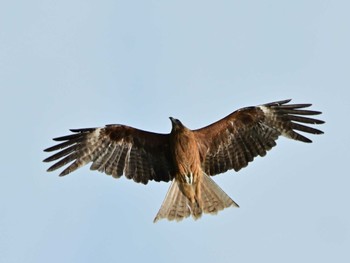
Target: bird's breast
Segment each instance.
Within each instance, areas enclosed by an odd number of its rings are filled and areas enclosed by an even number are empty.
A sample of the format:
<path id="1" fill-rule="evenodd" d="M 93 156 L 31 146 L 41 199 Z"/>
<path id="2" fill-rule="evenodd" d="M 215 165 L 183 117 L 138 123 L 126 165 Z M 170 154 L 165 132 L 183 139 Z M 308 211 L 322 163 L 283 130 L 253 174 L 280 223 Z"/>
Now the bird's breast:
<path id="1" fill-rule="evenodd" d="M 174 164 L 176 168 L 177 173 L 177 177 L 184 183 L 188 184 L 192 184 L 196 182 L 197 178 L 200 173 L 201 169 L 200 157 L 196 140 L 194 138 L 191 134 L 179 134 L 176 136 L 174 136 L 173 147 L 172 146 Z"/>

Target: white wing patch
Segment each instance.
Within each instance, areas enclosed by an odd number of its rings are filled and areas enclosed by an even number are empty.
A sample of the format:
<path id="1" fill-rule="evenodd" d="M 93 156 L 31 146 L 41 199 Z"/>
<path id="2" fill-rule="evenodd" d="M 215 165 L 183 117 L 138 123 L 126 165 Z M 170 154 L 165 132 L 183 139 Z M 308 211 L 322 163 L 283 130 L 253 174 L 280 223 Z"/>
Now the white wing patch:
<path id="1" fill-rule="evenodd" d="M 267 121 L 271 126 L 273 128 L 279 131 L 281 135 L 288 138 L 292 138 L 292 137 L 288 131 L 287 131 L 281 127 L 276 127 L 274 124 L 278 123 L 278 116 L 274 113 L 275 112 L 268 107 L 264 106 L 259 106 L 259 107 L 263 112 Z"/>

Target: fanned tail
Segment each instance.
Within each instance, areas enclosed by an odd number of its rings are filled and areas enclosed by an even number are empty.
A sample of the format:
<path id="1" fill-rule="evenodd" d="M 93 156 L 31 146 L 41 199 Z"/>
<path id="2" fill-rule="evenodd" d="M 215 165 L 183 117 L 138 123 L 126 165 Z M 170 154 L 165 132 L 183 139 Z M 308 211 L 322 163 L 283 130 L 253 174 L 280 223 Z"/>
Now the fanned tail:
<path id="1" fill-rule="evenodd" d="M 180 221 L 185 218 L 189 217 L 191 214 L 196 220 L 201 216 L 202 212 L 197 202 L 191 203 L 189 199 L 184 195 L 180 189 L 177 181 L 173 180 L 165 198 L 154 220 L 154 223 L 161 219 L 166 218 L 171 221 L 173 220 Z"/>
<path id="2" fill-rule="evenodd" d="M 165 218 L 171 221 L 174 220 L 179 221 L 192 215 L 195 220 L 201 217 L 202 213 L 215 214 L 224 209 L 231 206 L 239 207 L 211 178 L 204 173 L 200 182 L 199 189 L 199 196 L 195 197 L 196 201 L 192 203 L 182 192 L 180 189 L 177 181 L 173 180 L 161 207 L 154 220 L 154 223 L 161 219 Z"/>
<path id="3" fill-rule="evenodd" d="M 207 174 L 203 173 L 200 189 L 201 189 L 201 194 L 202 206 L 201 206 L 204 213 L 212 214 L 216 214 L 220 211 L 231 206 L 235 207 L 239 207 L 238 204 L 233 201 Z"/>

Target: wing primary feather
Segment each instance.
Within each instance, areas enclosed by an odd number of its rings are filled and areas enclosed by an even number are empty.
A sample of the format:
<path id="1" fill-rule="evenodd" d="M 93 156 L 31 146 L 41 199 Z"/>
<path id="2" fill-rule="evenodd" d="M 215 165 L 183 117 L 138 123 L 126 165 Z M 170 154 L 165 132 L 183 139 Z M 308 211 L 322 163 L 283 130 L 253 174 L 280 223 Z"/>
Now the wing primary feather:
<path id="1" fill-rule="evenodd" d="M 292 99 L 285 99 L 287 100 L 283 100 L 269 103 L 268 103 L 262 105 L 268 107 L 275 106 L 281 106 L 281 105 L 289 103 L 291 100 Z"/>
<path id="2" fill-rule="evenodd" d="M 53 138 L 54 141 L 68 141 L 77 139 L 81 137 L 83 135 L 79 134 L 70 134 L 72 135 L 68 135 L 59 137 Z"/>
<path id="3" fill-rule="evenodd" d="M 304 115 L 318 115 L 322 113 L 320 111 L 304 110 L 299 110 L 289 109 L 279 108 L 275 110 L 279 111 L 278 112 L 278 114 L 287 114 Z M 272 110 L 274 110 L 273 108 Z"/>
<path id="4" fill-rule="evenodd" d="M 306 108 L 312 106 L 312 104 L 310 103 L 305 103 L 303 104 L 292 104 L 277 106 L 275 107 L 278 107 L 286 109 L 291 109 Z M 272 107 L 273 109 L 273 106 Z"/>
<path id="5" fill-rule="evenodd" d="M 82 141 L 82 138 L 78 138 L 78 139 L 68 141 L 55 145 L 44 150 L 46 152 L 50 152 L 62 149 L 67 147 L 71 145 Z"/>
<path id="6" fill-rule="evenodd" d="M 96 130 L 98 128 L 86 128 L 84 129 L 70 129 L 70 131 L 75 133 L 77 134 L 73 134 L 59 137 L 53 138 L 53 140 L 58 141 L 72 140 L 83 136 L 84 134 L 89 133 L 90 133 Z"/>
<path id="7" fill-rule="evenodd" d="M 317 124 L 321 124 L 325 123 L 324 121 L 316 119 L 304 117 L 292 115 L 289 115 L 285 118 L 291 121 L 302 122 L 300 123 Z"/>
<path id="8" fill-rule="evenodd" d="M 71 132 L 80 133 L 89 133 L 97 129 L 98 128 L 80 128 L 78 129 L 70 129 Z"/>
<path id="9" fill-rule="evenodd" d="M 323 132 L 317 129 L 303 125 L 295 123 L 291 123 L 291 127 L 293 130 L 297 130 L 308 133 L 315 134 L 323 134 Z"/>
<path id="10" fill-rule="evenodd" d="M 69 147 L 49 157 L 42 161 L 46 162 L 50 162 L 61 158 L 71 153 L 76 150 L 77 146 L 78 145 L 73 145 Z"/>
<path id="11" fill-rule="evenodd" d="M 47 171 L 49 171 L 47 172 L 53 171 L 59 168 L 72 161 L 76 159 L 77 155 L 77 154 L 78 153 L 74 152 L 72 153 L 50 167 L 49 167 Z"/>
<path id="12" fill-rule="evenodd" d="M 86 162 L 80 160 L 76 160 L 60 173 L 59 176 L 62 177 L 69 174 L 70 173 L 76 170 L 82 166 L 86 164 Z"/>
<path id="13" fill-rule="evenodd" d="M 313 141 L 308 138 L 294 131 L 293 132 L 292 138 L 298 141 L 301 141 L 307 143 L 313 143 L 311 142 Z"/>

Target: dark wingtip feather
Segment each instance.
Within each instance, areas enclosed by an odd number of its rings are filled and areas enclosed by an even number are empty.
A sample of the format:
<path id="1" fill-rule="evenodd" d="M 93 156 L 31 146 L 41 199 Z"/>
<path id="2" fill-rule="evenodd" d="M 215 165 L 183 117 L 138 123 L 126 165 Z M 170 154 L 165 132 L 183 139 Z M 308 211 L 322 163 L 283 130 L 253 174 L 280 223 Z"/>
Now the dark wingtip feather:
<path id="1" fill-rule="evenodd" d="M 76 145 L 73 145 L 69 147 L 64 149 L 53 155 L 45 159 L 44 162 L 49 162 L 54 161 L 61 158 L 66 156 L 71 153 L 76 149 Z"/>
<path id="2" fill-rule="evenodd" d="M 269 103 L 263 104 L 262 106 L 270 107 L 271 106 L 278 106 L 289 103 L 292 99 L 287 99 L 285 100 L 277 101 Z"/>
<path id="3" fill-rule="evenodd" d="M 313 135 L 314 134 L 319 135 L 324 134 L 324 132 L 318 129 L 313 129 L 314 131 Z"/>
<path id="4" fill-rule="evenodd" d="M 80 137 L 80 134 L 70 134 L 72 135 L 68 135 L 59 137 L 53 138 L 54 141 L 65 141 L 75 139 Z"/>
<path id="5" fill-rule="evenodd" d="M 313 119 L 314 122 L 310 124 L 324 124 L 325 122 L 326 121 L 315 119 Z"/>
<path id="6" fill-rule="evenodd" d="M 320 111 L 312 111 L 308 110 L 309 115 L 319 115 L 323 113 Z"/>
<path id="7" fill-rule="evenodd" d="M 313 110 L 305 109 L 313 105 L 311 103 L 291 104 L 286 104 L 292 100 L 284 100 L 286 101 L 273 102 L 262 106 L 268 106 L 275 115 L 276 120 L 270 120 L 273 121 L 279 121 L 282 125 L 281 129 L 282 133 L 287 137 L 300 141 L 307 143 L 311 143 L 313 141 L 308 138 L 296 132 L 296 130 L 299 131 L 317 135 L 325 133 L 322 131 L 303 124 L 309 124 L 313 125 L 322 124 L 326 123 L 322 120 L 315 119 L 308 116 L 313 115 L 317 115 L 322 114 L 322 112 Z"/>
<path id="8" fill-rule="evenodd" d="M 80 137 L 82 133 L 88 133 L 92 132 L 97 129 L 95 128 L 82 128 L 78 129 L 68 129 L 72 132 L 76 134 L 65 135 L 67 136 L 62 136 L 54 138 L 52 139 L 55 141 L 63 141 L 75 139 Z"/>
<path id="9" fill-rule="evenodd" d="M 63 177 L 69 174 L 71 172 L 69 172 L 65 170 L 63 171 L 59 174 L 59 177 Z"/>
<path id="10" fill-rule="evenodd" d="M 51 172 L 57 169 L 53 168 L 53 166 L 52 166 L 50 167 L 45 171 L 50 172 Z"/>
<path id="11" fill-rule="evenodd" d="M 95 130 L 97 128 L 79 128 L 77 129 L 70 129 L 71 132 L 78 133 L 91 132 Z"/>
<path id="12" fill-rule="evenodd" d="M 298 141 L 300 141 L 306 143 L 312 143 L 312 140 L 296 132 L 294 132 L 296 136 L 294 139 Z"/>

